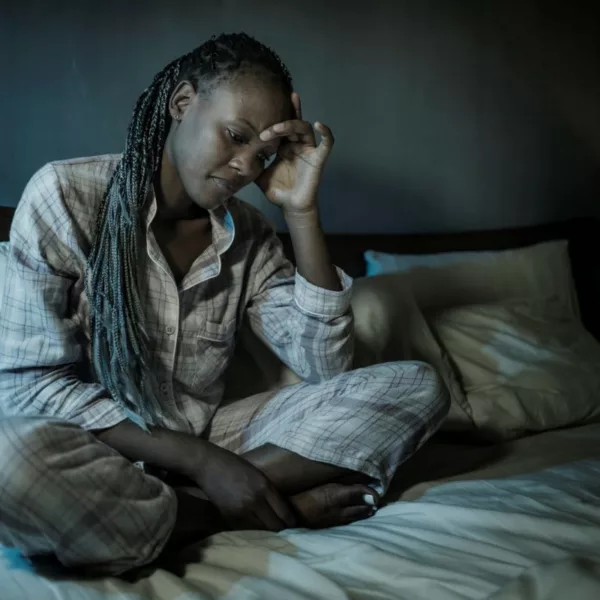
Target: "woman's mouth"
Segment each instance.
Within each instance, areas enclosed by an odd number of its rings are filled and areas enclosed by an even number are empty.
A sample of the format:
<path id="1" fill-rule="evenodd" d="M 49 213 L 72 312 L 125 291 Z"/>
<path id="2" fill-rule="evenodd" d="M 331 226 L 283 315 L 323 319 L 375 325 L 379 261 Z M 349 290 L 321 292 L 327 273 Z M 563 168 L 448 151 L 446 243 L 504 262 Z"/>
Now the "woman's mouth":
<path id="1" fill-rule="evenodd" d="M 212 179 L 220 189 L 229 194 L 233 194 L 238 191 L 240 187 L 238 183 L 230 180 L 214 176 L 213 175 Z"/>

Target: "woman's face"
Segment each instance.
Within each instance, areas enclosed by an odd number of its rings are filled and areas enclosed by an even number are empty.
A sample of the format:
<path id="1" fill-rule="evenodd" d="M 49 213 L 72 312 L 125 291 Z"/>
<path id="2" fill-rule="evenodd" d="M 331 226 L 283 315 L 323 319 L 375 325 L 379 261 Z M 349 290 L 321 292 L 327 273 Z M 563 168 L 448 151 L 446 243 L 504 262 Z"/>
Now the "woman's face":
<path id="1" fill-rule="evenodd" d="M 278 149 L 279 139 L 262 142 L 259 137 L 262 131 L 276 123 L 291 118 L 291 101 L 274 85 L 255 75 L 248 74 L 237 76 L 218 85 L 208 93 L 196 93 L 192 85 L 185 82 L 179 85 L 172 95 L 169 107 L 173 121 L 165 148 L 165 155 L 175 170 L 185 196 L 200 207 L 210 210 L 221 204 L 261 174 L 267 161 Z"/>

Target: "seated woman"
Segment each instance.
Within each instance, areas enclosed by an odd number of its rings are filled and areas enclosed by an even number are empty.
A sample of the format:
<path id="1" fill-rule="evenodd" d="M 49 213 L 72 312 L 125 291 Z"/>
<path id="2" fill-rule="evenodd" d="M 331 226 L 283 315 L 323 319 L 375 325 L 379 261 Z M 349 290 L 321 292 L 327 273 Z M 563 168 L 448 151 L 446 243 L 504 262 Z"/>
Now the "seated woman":
<path id="1" fill-rule="evenodd" d="M 136 103 L 123 155 L 60 161 L 44 166 L 29 182 L 14 217 L 0 331 L 0 543 L 18 548 L 27 556 L 52 554 L 64 565 L 112 575 L 152 561 L 164 550 L 227 528 L 329 527 L 370 516 L 399 464 L 408 458 L 438 427 L 448 411 L 448 395 L 433 369 L 421 362 L 384 364 L 351 372 L 353 337 L 350 278 L 331 264 L 319 222 L 317 188 L 334 139 L 326 125 L 305 122 L 288 71 L 273 51 L 243 33 L 215 37 L 161 70 Z M 304 382 L 264 396 L 220 406 L 225 372 L 242 318 Z M 233 195 L 252 181 L 282 210 L 293 241 L 298 271 L 287 261 L 275 233 L 258 211 Z"/>

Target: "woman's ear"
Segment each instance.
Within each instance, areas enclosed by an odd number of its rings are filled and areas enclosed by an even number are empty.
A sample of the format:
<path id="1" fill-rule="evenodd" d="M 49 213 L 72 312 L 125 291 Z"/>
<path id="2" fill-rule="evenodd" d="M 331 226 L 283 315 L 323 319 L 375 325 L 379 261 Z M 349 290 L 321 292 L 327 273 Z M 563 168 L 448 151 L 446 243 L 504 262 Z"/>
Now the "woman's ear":
<path id="1" fill-rule="evenodd" d="M 172 93 L 169 102 L 169 112 L 174 121 L 181 121 L 188 107 L 193 99 L 196 95 L 196 91 L 193 85 L 188 81 L 181 81 L 176 87 Z"/>

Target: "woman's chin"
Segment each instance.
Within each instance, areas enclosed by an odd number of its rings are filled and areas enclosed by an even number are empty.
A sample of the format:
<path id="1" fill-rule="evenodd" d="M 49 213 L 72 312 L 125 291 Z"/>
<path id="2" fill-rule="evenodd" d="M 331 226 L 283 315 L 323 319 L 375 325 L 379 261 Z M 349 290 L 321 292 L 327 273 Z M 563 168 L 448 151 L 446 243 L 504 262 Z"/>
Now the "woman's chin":
<path id="1" fill-rule="evenodd" d="M 205 210 L 213 210 L 224 204 L 229 199 L 230 195 L 224 194 L 217 194 L 212 191 L 208 193 L 190 195 L 192 202 L 198 207 Z"/>
<path id="2" fill-rule="evenodd" d="M 215 210 L 224 205 L 228 201 L 231 196 L 229 194 L 228 196 L 224 196 L 217 198 L 203 199 L 203 201 L 197 203 L 197 206 L 206 210 L 210 211 Z"/>

